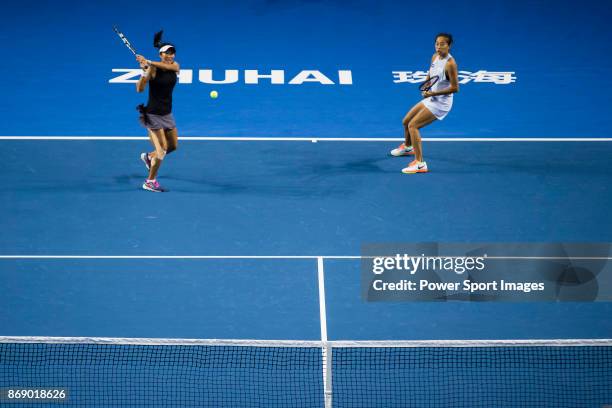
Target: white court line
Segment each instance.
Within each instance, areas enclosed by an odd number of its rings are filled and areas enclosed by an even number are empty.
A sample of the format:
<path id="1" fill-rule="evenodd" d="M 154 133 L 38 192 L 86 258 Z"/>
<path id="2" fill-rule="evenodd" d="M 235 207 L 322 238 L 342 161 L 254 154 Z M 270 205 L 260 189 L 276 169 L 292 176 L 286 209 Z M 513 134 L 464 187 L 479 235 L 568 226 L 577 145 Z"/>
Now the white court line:
<path id="1" fill-rule="evenodd" d="M 317 257 L 318 275 L 319 301 L 320 317 L 321 335 L 321 339 L 324 343 L 328 341 L 327 331 L 326 312 L 325 294 L 324 275 L 324 270 L 323 257 Z"/>
<path id="2" fill-rule="evenodd" d="M 326 309 L 324 274 L 324 262 L 323 257 L 318 257 L 317 260 L 318 278 L 319 298 L 320 324 L 322 348 L 322 358 L 324 393 L 325 408 L 332 408 L 332 369 L 331 365 L 332 357 L 332 350 L 328 343 Z"/>
<path id="3" fill-rule="evenodd" d="M 313 136 L 311 137 L 178 137 L 182 141 L 288 141 L 311 142 L 313 141 L 322 142 L 396 142 L 404 140 L 398 137 L 390 138 L 335 138 L 317 137 Z M 432 142 L 611 142 L 612 138 L 565 138 L 543 137 L 509 138 L 500 137 L 496 138 L 452 137 L 454 138 L 434 137 L 432 138 L 423 138 L 423 141 Z M 148 137 L 140 136 L 0 136 L 0 140 L 15 140 L 19 141 L 36 140 L 61 141 L 120 141 L 149 140 Z"/>

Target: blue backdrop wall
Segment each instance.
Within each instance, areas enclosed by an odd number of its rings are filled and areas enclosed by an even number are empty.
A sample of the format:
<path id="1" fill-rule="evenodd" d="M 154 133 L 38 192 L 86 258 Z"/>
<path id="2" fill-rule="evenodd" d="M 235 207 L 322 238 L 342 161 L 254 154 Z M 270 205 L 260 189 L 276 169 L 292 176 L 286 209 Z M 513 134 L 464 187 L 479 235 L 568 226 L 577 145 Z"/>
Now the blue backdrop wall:
<path id="1" fill-rule="evenodd" d="M 132 56 L 111 29 L 117 23 L 137 49 L 150 59 L 157 56 L 152 44 L 153 33 L 163 27 L 167 39 L 177 44 L 177 59 L 183 70 L 193 70 L 193 80 L 176 86 L 174 108 L 181 136 L 306 136 L 329 137 L 402 137 L 401 118 L 420 97 L 415 83 L 397 81 L 394 72 L 427 70 L 436 32 L 447 31 L 456 36 L 452 52 L 465 76 L 451 115 L 423 133 L 429 137 L 607 137 L 612 126 L 612 80 L 607 71 L 612 61 L 606 24 L 612 18 L 612 9 L 603 2 L 588 0 L 578 3 L 566 1 L 437 1 L 433 3 L 409 1 L 240 1 L 231 3 L 188 1 L 172 4 L 167 1 L 75 1 L 41 2 L 24 0 L 5 5 L 0 40 L 4 44 L 2 116 L 2 135 L 145 135 L 136 120 L 135 106 L 146 99 L 146 94 L 136 94 L 133 83 L 113 83 L 121 74 L 112 70 L 138 68 Z M 244 70 L 257 70 L 261 74 L 284 70 L 284 84 L 271 84 L 270 79 L 261 79 L 258 84 L 245 84 Z M 214 80 L 224 79 L 226 70 L 239 70 L 239 80 L 231 84 L 208 84 L 198 81 L 198 70 L 212 70 Z M 304 70 L 318 71 L 334 82 L 331 86 L 312 81 L 293 86 L 289 81 Z M 513 80 L 509 83 L 482 82 L 494 72 Z M 339 85 L 338 70 L 351 71 L 352 84 Z M 207 96 L 213 88 L 221 95 L 216 101 Z"/>

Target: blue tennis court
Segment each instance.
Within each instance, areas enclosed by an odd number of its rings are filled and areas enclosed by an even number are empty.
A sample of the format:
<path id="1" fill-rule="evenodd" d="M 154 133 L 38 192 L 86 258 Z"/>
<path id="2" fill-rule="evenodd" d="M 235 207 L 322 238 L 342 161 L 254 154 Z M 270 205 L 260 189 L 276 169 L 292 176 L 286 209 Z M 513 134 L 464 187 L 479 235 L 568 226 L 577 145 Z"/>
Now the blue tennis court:
<path id="1" fill-rule="evenodd" d="M 173 6 L 155 0 L 147 2 L 22 2 L 8 6 L 0 37 L 10 47 L 10 68 L 4 67 L 3 127 L 0 131 L 0 406 L 24 406 L 3 396 L 8 388 L 71 387 L 68 403 L 77 406 L 184 406 L 271 407 L 530 406 L 601 407 L 612 404 L 612 304 L 608 302 L 367 302 L 362 298 L 360 257 L 364 246 L 373 243 L 612 243 L 612 98 L 612 81 L 606 70 L 612 60 L 605 48 L 610 9 L 593 0 L 578 8 L 571 2 L 437 2 L 435 18 L 420 19 L 421 2 L 243 1 L 233 4 L 186 1 Z M 111 27 L 119 25 L 139 52 L 154 60 L 153 33 L 160 29 L 176 47 L 181 69 L 172 104 L 179 136 L 179 148 L 165 158 L 158 177 L 168 193 L 154 194 L 141 190 L 148 173 L 138 156 L 152 149 L 135 107 L 148 96 L 134 92 L 141 69 Z M 421 129 L 429 173 L 409 175 L 400 172 L 412 158 L 390 156 L 389 151 L 403 141 L 402 117 L 419 99 L 420 71 L 427 71 L 437 32 L 452 32 L 461 89 L 447 118 Z M 70 355 L 87 363 L 77 369 Z"/>

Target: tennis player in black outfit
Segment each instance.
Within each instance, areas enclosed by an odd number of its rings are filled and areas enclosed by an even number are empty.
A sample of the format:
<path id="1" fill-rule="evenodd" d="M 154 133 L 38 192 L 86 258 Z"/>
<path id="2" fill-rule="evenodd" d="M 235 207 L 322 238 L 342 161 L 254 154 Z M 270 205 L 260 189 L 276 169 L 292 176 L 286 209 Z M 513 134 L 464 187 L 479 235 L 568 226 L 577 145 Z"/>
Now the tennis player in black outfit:
<path id="1" fill-rule="evenodd" d="M 143 70 L 143 74 L 137 83 L 136 88 L 139 93 L 145 90 L 147 83 L 149 84 L 149 95 L 147 105 L 139 105 L 141 123 L 147 128 L 149 137 L 155 151 L 141 154 L 141 158 L 149 171 L 148 177 L 142 185 L 143 189 L 154 192 L 161 192 L 165 191 L 157 181 L 157 173 L 166 155 L 177 149 L 178 143 L 178 135 L 175 120 L 172 114 L 172 94 L 177 81 L 177 76 L 180 69 L 179 65 L 175 60 L 176 49 L 173 44 L 161 42 L 163 30 L 154 36 L 154 46 L 159 49 L 160 61 L 151 61 L 140 55 L 135 56 Z"/>

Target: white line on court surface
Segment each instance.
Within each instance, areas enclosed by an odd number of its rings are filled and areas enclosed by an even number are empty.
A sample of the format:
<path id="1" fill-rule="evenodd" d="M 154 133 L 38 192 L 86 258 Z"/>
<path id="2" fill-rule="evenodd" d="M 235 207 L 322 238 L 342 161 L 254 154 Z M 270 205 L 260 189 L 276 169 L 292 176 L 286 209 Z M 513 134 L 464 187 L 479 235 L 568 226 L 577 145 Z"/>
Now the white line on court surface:
<path id="1" fill-rule="evenodd" d="M 332 355 L 332 350 L 328 343 L 326 312 L 326 302 L 324 276 L 324 261 L 323 257 L 317 257 L 318 280 L 319 296 L 320 322 L 322 349 L 322 358 L 324 393 L 325 408 L 332 408 L 332 371 L 331 367 Z"/>
<path id="2" fill-rule="evenodd" d="M 313 142 L 396 142 L 404 140 L 398 137 L 392 138 L 335 138 L 317 137 L 313 136 L 311 137 L 178 137 L 182 141 L 288 141 Z M 432 142 L 612 142 L 612 138 L 560 138 L 546 137 L 504 138 L 482 138 L 456 137 L 450 138 L 435 137 L 431 138 L 423 138 L 423 141 Z M 15 140 L 19 141 L 36 140 L 63 141 L 120 141 L 149 140 L 148 137 L 142 136 L 0 136 L 0 141 L 5 140 Z"/>
<path id="3" fill-rule="evenodd" d="M 326 312 L 325 294 L 324 273 L 324 268 L 323 257 L 317 257 L 318 275 L 319 301 L 320 317 L 321 335 L 321 339 L 324 343 L 328 341 L 327 331 Z"/>

